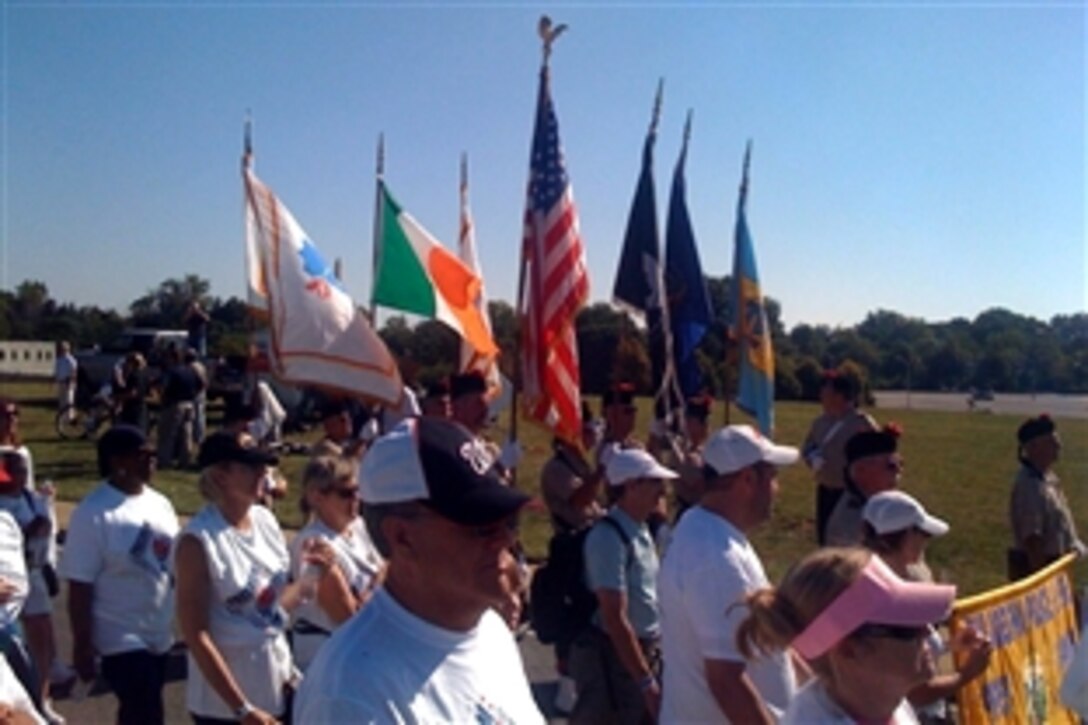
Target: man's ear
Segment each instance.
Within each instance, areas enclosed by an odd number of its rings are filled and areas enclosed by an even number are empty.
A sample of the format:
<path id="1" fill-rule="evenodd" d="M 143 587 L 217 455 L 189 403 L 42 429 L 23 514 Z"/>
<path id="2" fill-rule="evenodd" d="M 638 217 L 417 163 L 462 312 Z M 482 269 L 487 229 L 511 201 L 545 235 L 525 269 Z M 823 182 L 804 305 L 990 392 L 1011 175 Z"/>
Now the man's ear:
<path id="1" fill-rule="evenodd" d="M 416 548 L 415 532 L 408 519 L 397 516 L 387 516 L 381 522 L 381 532 L 390 549 L 390 559 L 395 552 L 401 557 L 411 558 L 415 554 Z"/>

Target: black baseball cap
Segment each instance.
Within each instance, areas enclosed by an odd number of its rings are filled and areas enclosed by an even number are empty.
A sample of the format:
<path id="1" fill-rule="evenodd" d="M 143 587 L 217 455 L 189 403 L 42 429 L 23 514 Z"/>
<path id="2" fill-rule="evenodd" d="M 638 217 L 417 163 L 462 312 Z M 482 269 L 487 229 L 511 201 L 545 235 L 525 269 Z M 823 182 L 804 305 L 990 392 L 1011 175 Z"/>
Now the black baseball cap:
<path id="1" fill-rule="evenodd" d="M 847 464 L 872 456 L 890 454 L 896 452 L 901 431 L 896 425 L 889 425 L 880 430 L 872 431 L 864 431 L 857 433 L 848 440 L 845 447 L 845 455 Z"/>
<path id="2" fill-rule="evenodd" d="M 472 526 L 491 524 L 515 513 L 530 500 L 529 496 L 507 485 L 498 473 L 493 456 L 479 439 L 460 423 L 438 418 L 412 418 L 403 421 L 394 429 L 374 442 L 363 459 L 360 471 L 360 494 L 364 503 L 376 505 L 419 501 L 443 517 L 460 524 Z"/>
<path id="3" fill-rule="evenodd" d="M 634 394 L 634 386 L 629 383 L 619 383 L 606 390 L 602 397 L 602 408 L 606 408 L 612 405 L 633 406 Z"/>
<path id="4" fill-rule="evenodd" d="M 205 468 L 216 464 L 233 462 L 253 466 L 276 465 L 278 461 L 278 457 L 257 447 L 250 437 L 243 433 L 233 433 L 226 431 L 219 431 L 207 437 L 201 445 L 198 458 L 199 468 Z"/>
<path id="5" fill-rule="evenodd" d="M 97 442 L 97 461 L 100 474 L 104 476 L 109 473 L 109 463 L 112 457 L 126 455 L 143 450 L 152 450 L 150 445 L 144 433 L 138 427 L 122 424 L 113 426 L 102 435 Z"/>

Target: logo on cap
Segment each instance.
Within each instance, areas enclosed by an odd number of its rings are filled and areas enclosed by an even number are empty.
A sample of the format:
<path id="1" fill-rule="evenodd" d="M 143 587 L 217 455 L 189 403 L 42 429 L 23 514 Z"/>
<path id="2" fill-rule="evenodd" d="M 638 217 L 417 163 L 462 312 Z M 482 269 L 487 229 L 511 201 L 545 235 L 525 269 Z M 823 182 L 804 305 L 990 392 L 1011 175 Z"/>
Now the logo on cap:
<path id="1" fill-rule="evenodd" d="M 481 441 L 475 439 L 462 443 L 459 451 L 461 458 L 467 462 L 474 472 L 480 475 L 486 474 L 493 464 L 493 458 Z"/>

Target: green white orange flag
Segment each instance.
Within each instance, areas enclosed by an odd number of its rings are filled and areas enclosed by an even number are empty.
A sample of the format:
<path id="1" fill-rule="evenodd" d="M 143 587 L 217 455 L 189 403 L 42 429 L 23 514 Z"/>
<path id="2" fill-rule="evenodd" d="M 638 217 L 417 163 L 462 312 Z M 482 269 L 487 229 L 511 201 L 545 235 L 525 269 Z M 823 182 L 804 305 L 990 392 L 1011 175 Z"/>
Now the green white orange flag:
<path id="1" fill-rule="evenodd" d="M 482 292 L 482 280 L 460 260 L 443 246 L 393 199 L 384 183 L 380 181 L 378 260 L 372 296 L 373 303 L 443 322 L 456 332 L 482 356 L 495 356 L 499 351 L 476 304 Z"/>

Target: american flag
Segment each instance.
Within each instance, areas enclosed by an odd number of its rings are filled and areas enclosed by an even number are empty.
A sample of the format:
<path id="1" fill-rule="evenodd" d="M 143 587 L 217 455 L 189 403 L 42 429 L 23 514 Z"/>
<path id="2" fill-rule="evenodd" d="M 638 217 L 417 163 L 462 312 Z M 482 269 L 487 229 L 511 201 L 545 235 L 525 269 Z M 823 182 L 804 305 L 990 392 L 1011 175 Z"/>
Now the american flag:
<path id="1" fill-rule="evenodd" d="M 550 96 L 548 71 L 546 66 L 541 72 L 536 118 L 533 137 L 523 249 L 527 288 L 525 296 L 522 357 L 524 398 L 527 414 L 551 428 L 560 437 L 576 441 L 580 432 L 580 375 L 574 323 L 576 315 L 588 299 L 589 289 L 588 273 L 571 189 L 559 143 L 558 126 Z"/>

